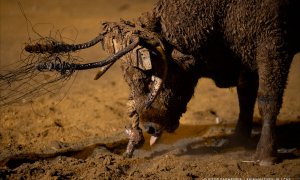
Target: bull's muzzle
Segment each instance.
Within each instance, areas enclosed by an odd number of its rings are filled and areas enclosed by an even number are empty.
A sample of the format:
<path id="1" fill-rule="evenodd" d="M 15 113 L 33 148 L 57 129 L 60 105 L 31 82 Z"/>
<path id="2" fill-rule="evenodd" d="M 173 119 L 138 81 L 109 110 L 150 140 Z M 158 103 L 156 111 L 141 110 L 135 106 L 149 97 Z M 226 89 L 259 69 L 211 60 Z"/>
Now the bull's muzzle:
<path id="1" fill-rule="evenodd" d="M 150 146 L 151 146 L 156 143 L 160 136 L 162 135 L 163 129 L 161 126 L 155 123 L 151 122 L 145 122 L 147 123 L 143 123 L 144 130 L 149 134 L 151 135 L 150 142 Z"/>

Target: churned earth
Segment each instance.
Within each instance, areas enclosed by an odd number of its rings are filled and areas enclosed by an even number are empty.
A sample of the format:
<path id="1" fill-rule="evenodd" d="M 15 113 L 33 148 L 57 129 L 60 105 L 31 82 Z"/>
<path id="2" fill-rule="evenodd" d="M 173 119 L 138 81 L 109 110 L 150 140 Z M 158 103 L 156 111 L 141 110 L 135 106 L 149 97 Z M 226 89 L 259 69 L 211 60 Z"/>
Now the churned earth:
<path id="1" fill-rule="evenodd" d="M 237 177 L 300 178 L 300 55 L 294 58 L 284 99 L 284 104 L 278 119 L 278 130 L 280 163 L 267 167 L 260 167 L 251 160 L 259 137 L 260 123 L 260 117 L 256 107 L 255 118 L 255 127 L 252 133 L 252 138 L 242 146 L 236 146 L 227 142 L 233 132 L 238 114 L 238 102 L 235 88 L 227 89 L 218 89 L 210 79 L 200 79 L 195 94 L 188 106 L 188 111 L 182 116 L 180 127 L 172 134 L 164 134 L 155 146 L 149 147 L 149 136 L 145 134 L 146 141 L 145 145 L 135 152 L 134 157 L 130 159 L 121 157 L 127 145 L 127 138 L 124 132 L 124 127 L 130 123 L 126 114 L 126 103 L 129 90 L 123 79 L 120 67 L 117 62 L 100 80 L 93 80 L 97 70 L 90 70 L 77 73 L 58 94 L 46 94 L 30 103 L 28 99 L 23 99 L 21 104 L 0 107 L 0 179 L 198 179 L 218 177 L 230 178 Z M 63 0 L 42 1 L 34 0 L 7 1 L 1 0 L 0 5 L 0 69 L 4 70 L 10 64 L 18 60 L 25 43 L 36 36 L 22 13 L 19 2 L 35 30 L 43 36 L 59 32 L 63 38 L 77 43 L 89 40 L 96 36 L 100 30 L 100 23 L 106 21 L 117 21 L 121 18 L 126 19 L 136 18 L 143 12 L 151 10 L 155 2 L 154 0 L 91 0 L 87 1 L 79 0 Z M 104 59 L 106 55 L 98 45 L 76 54 L 88 62 Z"/>

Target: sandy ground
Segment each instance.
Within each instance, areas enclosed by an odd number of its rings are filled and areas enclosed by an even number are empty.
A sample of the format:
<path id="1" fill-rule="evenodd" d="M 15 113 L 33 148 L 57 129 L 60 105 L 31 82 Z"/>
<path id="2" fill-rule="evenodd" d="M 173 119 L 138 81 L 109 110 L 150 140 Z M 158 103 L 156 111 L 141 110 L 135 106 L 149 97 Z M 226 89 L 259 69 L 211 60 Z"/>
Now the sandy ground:
<path id="1" fill-rule="evenodd" d="M 149 147 L 149 136 L 145 134 L 146 142 L 142 148 L 136 151 L 133 158 L 127 159 L 122 157 L 127 141 L 124 128 L 129 122 L 126 116 L 126 102 L 129 90 L 122 78 L 121 72 L 118 64 L 113 67 L 98 81 L 92 80 L 97 70 L 91 70 L 78 73 L 57 96 L 47 94 L 36 100 L 31 104 L 26 103 L 16 106 L 0 107 L 0 179 L 188 179 L 222 177 L 230 178 L 235 177 L 271 177 L 300 178 L 300 92 L 300 59 L 299 55 L 293 62 L 285 95 L 283 107 L 278 119 L 278 132 L 280 148 L 285 148 L 292 153 L 281 153 L 281 163 L 268 167 L 262 167 L 244 161 L 251 160 L 259 135 L 259 113 L 255 111 L 255 119 L 258 125 L 253 131 L 253 135 L 245 147 L 233 146 L 222 146 L 232 132 L 238 115 L 238 106 L 235 88 L 229 89 L 218 89 L 210 79 L 200 79 L 195 95 L 188 105 L 188 111 L 182 116 L 180 128 L 174 134 L 164 134 L 156 146 Z M 22 0 L 21 3 L 26 15 L 35 26 L 36 31 L 47 37 L 50 32 L 56 32 L 52 28 L 63 30 L 62 35 L 66 38 L 75 39 L 75 42 L 84 42 L 96 36 L 100 30 L 100 21 L 117 21 L 121 18 L 128 19 L 137 17 L 143 12 L 150 10 L 154 4 L 154 0 L 92 0 L 86 1 L 76 0 L 28 1 Z M 34 35 L 30 28 L 28 35 L 27 25 L 16 0 L 0 0 L 1 15 L 0 28 L 0 66 L 2 70 L 8 65 L 18 60 L 25 43 Z M 87 62 L 101 59 L 107 55 L 97 46 L 77 54 Z M 220 119 L 222 123 L 216 124 L 216 118 Z"/>

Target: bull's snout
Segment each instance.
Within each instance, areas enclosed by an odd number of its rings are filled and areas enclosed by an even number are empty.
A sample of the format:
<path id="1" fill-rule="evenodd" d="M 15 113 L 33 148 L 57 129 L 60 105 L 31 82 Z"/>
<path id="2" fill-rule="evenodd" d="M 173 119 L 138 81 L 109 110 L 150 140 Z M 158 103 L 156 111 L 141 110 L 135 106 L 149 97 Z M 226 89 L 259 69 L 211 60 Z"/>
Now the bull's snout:
<path id="1" fill-rule="evenodd" d="M 149 134 L 151 135 L 150 140 L 150 146 L 151 146 L 156 143 L 158 139 L 159 139 L 161 135 L 163 130 L 160 125 L 152 122 L 146 122 L 144 123 L 143 124 L 144 130 Z"/>
<path id="2" fill-rule="evenodd" d="M 157 124 L 152 122 L 145 122 L 147 123 L 143 123 L 144 129 L 147 133 L 153 135 L 153 136 L 157 136 L 157 137 L 161 135 L 162 131 L 162 127 L 161 129 L 160 125 Z"/>
<path id="3" fill-rule="evenodd" d="M 145 129 L 147 133 L 153 135 L 151 134 L 155 134 L 155 130 L 156 131 L 152 126 L 145 126 Z"/>

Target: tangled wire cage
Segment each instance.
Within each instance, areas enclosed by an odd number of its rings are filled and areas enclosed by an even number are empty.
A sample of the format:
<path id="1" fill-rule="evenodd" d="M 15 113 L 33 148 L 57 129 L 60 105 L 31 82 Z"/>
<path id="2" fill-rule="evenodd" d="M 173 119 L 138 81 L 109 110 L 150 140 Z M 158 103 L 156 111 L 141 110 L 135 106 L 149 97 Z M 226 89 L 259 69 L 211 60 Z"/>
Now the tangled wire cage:
<path id="1" fill-rule="evenodd" d="M 20 56 L 20 60 L 8 66 L 2 67 L 0 71 L 0 106 L 6 106 L 12 104 L 17 104 L 31 101 L 36 98 L 42 95 L 49 94 L 54 94 L 60 91 L 66 84 L 71 78 L 75 71 L 65 71 L 64 73 L 55 71 L 53 72 L 43 72 L 37 68 L 39 64 L 44 64 L 48 62 L 56 62 L 62 59 L 67 62 L 72 63 L 80 60 L 80 58 L 72 55 L 71 53 L 58 52 L 56 53 L 29 53 L 24 51 L 25 46 Z M 53 44 L 53 42 L 59 42 L 51 37 L 40 37 L 40 38 L 31 43 L 38 44 Z"/>

